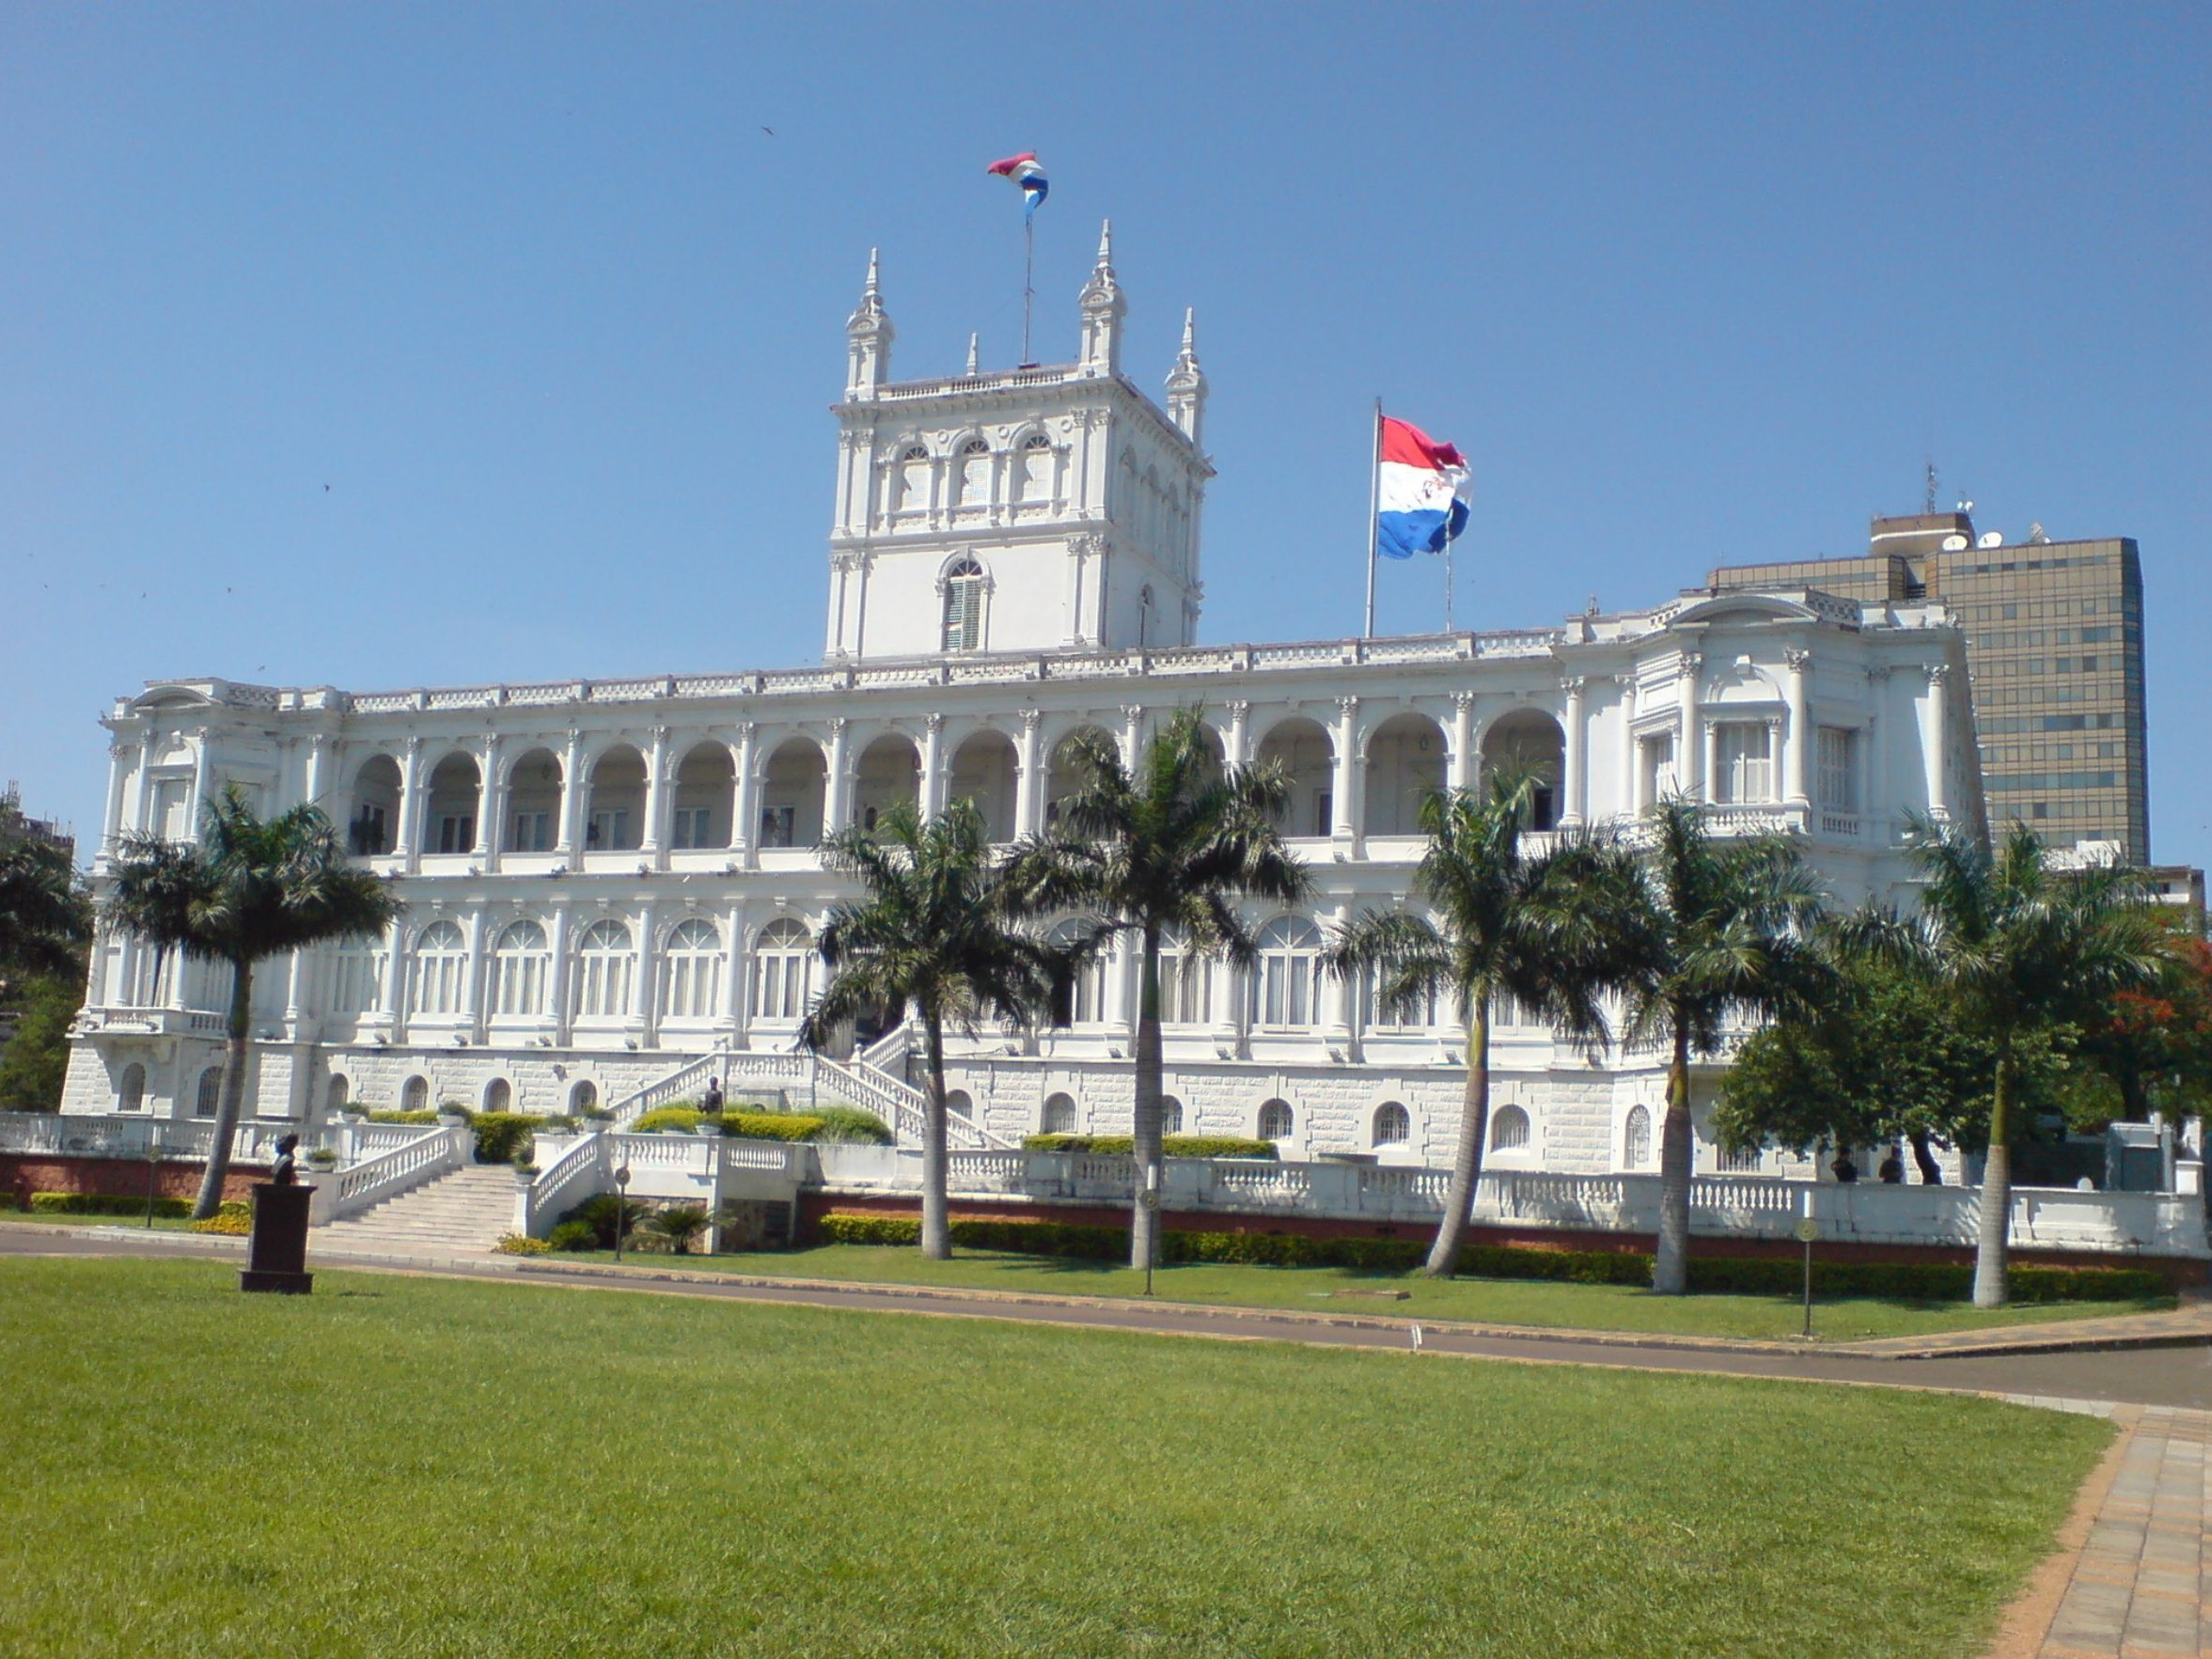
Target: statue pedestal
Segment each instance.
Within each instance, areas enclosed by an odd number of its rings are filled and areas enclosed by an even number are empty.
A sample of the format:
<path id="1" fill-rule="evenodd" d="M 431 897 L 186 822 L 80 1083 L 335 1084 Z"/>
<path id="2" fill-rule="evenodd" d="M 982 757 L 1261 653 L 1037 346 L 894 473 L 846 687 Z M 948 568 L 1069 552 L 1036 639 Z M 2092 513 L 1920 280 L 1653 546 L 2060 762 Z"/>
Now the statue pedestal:
<path id="1" fill-rule="evenodd" d="M 248 1249 L 248 1265 L 239 1273 L 241 1291 L 303 1294 L 311 1293 L 312 1275 L 304 1270 L 312 1187 L 299 1184 L 286 1185 L 265 1182 L 253 1186 L 253 1228 Z"/>

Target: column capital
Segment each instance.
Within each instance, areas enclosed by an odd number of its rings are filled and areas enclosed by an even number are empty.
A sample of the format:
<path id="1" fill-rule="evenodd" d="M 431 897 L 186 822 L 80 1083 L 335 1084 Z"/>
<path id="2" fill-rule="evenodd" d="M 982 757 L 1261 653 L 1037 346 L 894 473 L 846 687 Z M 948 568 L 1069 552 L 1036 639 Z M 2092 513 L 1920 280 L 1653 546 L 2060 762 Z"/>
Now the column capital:
<path id="1" fill-rule="evenodd" d="M 1946 683 L 1950 676 L 1951 670 L 1949 664 L 1932 664 L 1923 665 L 1923 671 L 1931 687 L 1939 687 Z"/>
<path id="2" fill-rule="evenodd" d="M 1787 648 L 1783 652 L 1785 665 L 1792 672 L 1802 673 L 1811 665 L 1812 654 L 1809 649 L 1801 648 Z"/>
<path id="3" fill-rule="evenodd" d="M 926 730 L 933 735 L 941 733 L 947 718 L 942 712 L 933 710 L 924 716 L 924 724 Z"/>

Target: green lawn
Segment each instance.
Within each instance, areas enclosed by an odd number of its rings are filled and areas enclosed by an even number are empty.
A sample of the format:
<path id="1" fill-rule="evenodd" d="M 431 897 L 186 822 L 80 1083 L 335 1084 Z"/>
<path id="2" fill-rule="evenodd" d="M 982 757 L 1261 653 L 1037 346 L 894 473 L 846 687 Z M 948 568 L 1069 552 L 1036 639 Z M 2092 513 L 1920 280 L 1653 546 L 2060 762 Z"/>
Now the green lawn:
<path id="1" fill-rule="evenodd" d="M 1802 1303 L 1796 1297 L 1707 1294 L 1671 1299 L 1630 1287 L 1466 1278 L 1436 1282 L 1420 1275 L 1365 1274 L 1346 1269 L 1189 1264 L 1161 1268 L 1154 1276 L 1155 1296 L 1183 1302 L 1459 1320 L 1524 1325 L 1762 1338 L 1795 1338 L 1802 1332 Z M 1143 1273 L 1090 1261 L 963 1250 L 949 1263 L 931 1262 L 911 1247 L 837 1244 L 791 1251 L 682 1258 L 625 1256 L 632 1262 L 774 1276 L 918 1284 L 1112 1297 L 1140 1297 Z M 1815 1303 L 1814 1338 L 1836 1341 L 2169 1309 L 2173 1299 L 2032 1306 L 1980 1311 L 1968 1303 L 1918 1303 L 1858 1298 Z M 610 1253 L 545 1259 L 612 1261 Z M 1353 1292 L 1397 1291 L 1409 1292 L 1404 1301 Z"/>
<path id="2" fill-rule="evenodd" d="M 0 1258 L 0 1396 L 8 1401 L 0 1523 L 9 1562 L 0 1650 L 11 1655 L 452 1655 L 1043 1656 L 1605 1655 L 1972 1658 L 2110 1436 L 2107 1423 L 1957 1397 L 764 1307 L 537 1285 L 323 1273 L 311 1298 L 241 1297 L 229 1263 Z"/>

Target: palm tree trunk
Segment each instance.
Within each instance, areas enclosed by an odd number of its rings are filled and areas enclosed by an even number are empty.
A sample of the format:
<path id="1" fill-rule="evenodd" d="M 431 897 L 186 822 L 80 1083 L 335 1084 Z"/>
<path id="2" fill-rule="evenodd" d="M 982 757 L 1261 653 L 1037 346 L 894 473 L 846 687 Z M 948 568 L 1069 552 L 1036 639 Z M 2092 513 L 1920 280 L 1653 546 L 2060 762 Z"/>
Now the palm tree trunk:
<path id="1" fill-rule="evenodd" d="M 1428 1276 L 1450 1277 L 1455 1271 L 1478 1187 L 1483 1151 L 1486 1143 L 1489 1091 L 1489 1013 L 1487 994 L 1479 994 L 1473 1000 L 1467 1026 L 1467 1072 L 1463 1093 L 1463 1113 L 1444 1213 L 1423 1271 Z"/>
<path id="2" fill-rule="evenodd" d="M 1992 1308 L 2004 1306 L 2009 1298 L 2007 1277 L 2011 1201 L 2009 1123 L 2013 1083 L 2011 1056 L 2000 1049 L 1995 1065 L 1989 1143 L 1981 1190 L 1973 1299 L 1976 1307 Z"/>
<path id="3" fill-rule="evenodd" d="M 924 1258 L 939 1260 L 950 1259 L 948 1187 L 949 1158 L 942 1019 L 933 1008 L 923 1009 L 926 1042 L 928 1079 L 922 1153 L 922 1214 L 920 1246 Z"/>
<path id="4" fill-rule="evenodd" d="M 1942 1185 L 1941 1169 L 1931 1150 L 1930 1137 L 1926 1130 L 1914 1130 L 1907 1135 L 1917 1167 L 1924 1185 Z"/>
<path id="5" fill-rule="evenodd" d="M 201 1184 L 193 1212 L 193 1219 L 206 1219 L 217 1213 L 228 1174 L 235 1131 L 241 1116 L 248 1056 L 253 963 L 242 960 L 233 962 L 233 988 L 227 1024 L 226 1063 L 219 1096 L 218 1111 L 212 1135 Z"/>
<path id="6" fill-rule="evenodd" d="M 1673 1041 L 1668 1085 L 1668 1103 L 1662 1126 L 1660 1209 L 1653 1289 L 1657 1294 L 1679 1295 L 1687 1291 L 1688 1220 L 1693 1139 L 1690 1103 L 1688 1025 L 1678 1014 L 1673 1021 Z"/>
<path id="7" fill-rule="evenodd" d="M 1139 1009 L 1134 1048 L 1133 1153 L 1137 1186 L 1133 1206 L 1131 1265 L 1139 1270 L 1153 1262 L 1160 1227 L 1160 1211 L 1146 1205 L 1147 1173 L 1161 1168 L 1162 1056 L 1159 1012 L 1158 929 L 1149 925 L 1142 931 Z M 1160 1190 L 1160 1176 L 1152 1176 L 1153 1192 Z"/>

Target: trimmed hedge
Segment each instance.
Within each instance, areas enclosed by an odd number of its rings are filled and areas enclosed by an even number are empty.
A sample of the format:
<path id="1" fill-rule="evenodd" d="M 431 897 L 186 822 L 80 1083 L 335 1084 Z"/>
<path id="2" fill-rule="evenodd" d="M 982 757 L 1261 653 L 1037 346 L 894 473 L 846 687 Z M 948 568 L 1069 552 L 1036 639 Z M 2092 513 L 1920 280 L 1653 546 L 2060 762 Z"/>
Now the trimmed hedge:
<path id="1" fill-rule="evenodd" d="M 643 1114 L 632 1127 L 632 1133 L 692 1132 L 700 1125 L 719 1126 L 725 1135 L 741 1138 L 801 1142 L 832 1137 L 824 1135 L 827 1115 L 739 1112 L 709 1114 L 691 1107 L 670 1106 Z M 886 1145 L 890 1135 L 886 1127 L 884 1134 Z"/>
<path id="2" fill-rule="evenodd" d="M 889 1126 L 877 1115 L 857 1107 L 832 1104 L 815 1106 L 806 1115 L 821 1119 L 824 1127 L 809 1138 L 819 1142 L 853 1143 L 885 1146 L 895 1145 L 896 1137 Z"/>
<path id="3" fill-rule="evenodd" d="M 143 1219 L 147 1211 L 147 1198 L 133 1196 L 40 1191 L 31 1194 L 30 1209 L 33 1213 L 130 1216 Z M 169 1197 L 156 1197 L 152 1202 L 155 1216 L 176 1219 L 189 1216 L 192 1207 L 191 1200 Z"/>
<path id="4" fill-rule="evenodd" d="M 1372 1272 L 1411 1272 L 1426 1260 L 1427 1244 L 1419 1240 L 1170 1230 L 1160 1239 L 1162 1262 L 1205 1262 L 1295 1267 L 1337 1267 Z M 1461 1252 L 1456 1272 L 1467 1276 L 1646 1287 L 1651 1283 L 1653 1258 L 1646 1253 L 1549 1250 L 1522 1246 L 1468 1244 Z M 1813 1280 L 1816 1298 L 1872 1297 L 1907 1301 L 1964 1301 L 1971 1295 L 1972 1266 L 1948 1263 L 1815 1262 Z M 1126 1260 L 1130 1234 L 1118 1227 L 1043 1222 L 956 1220 L 949 1225 L 952 1242 L 973 1248 L 1050 1257 L 1106 1260 Z M 2166 1296 L 2171 1289 L 2158 1274 L 2145 1269 L 2014 1266 L 2007 1276 L 2011 1298 L 2019 1303 L 2124 1301 Z M 1690 1258 L 1689 1287 L 1698 1292 L 1794 1295 L 1802 1290 L 1802 1265 L 1785 1259 Z M 819 1232 L 826 1243 L 899 1245 L 918 1244 L 919 1223 L 916 1218 L 832 1213 L 822 1219 Z"/>
<path id="5" fill-rule="evenodd" d="M 1163 1156 L 1191 1158 L 1279 1159 L 1279 1149 L 1272 1141 L 1232 1136 L 1165 1135 L 1162 1141 Z M 1023 1149 L 1041 1151 L 1090 1152 L 1110 1155 L 1128 1155 L 1134 1151 L 1134 1136 L 1122 1135 L 1039 1134 L 1024 1137 Z"/>
<path id="6" fill-rule="evenodd" d="M 417 1110 L 383 1109 L 370 1112 L 368 1119 L 372 1122 L 390 1124 L 435 1125 L 439 1114 L 434 1110 L 426 1108 Z"/>

